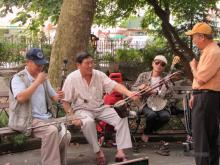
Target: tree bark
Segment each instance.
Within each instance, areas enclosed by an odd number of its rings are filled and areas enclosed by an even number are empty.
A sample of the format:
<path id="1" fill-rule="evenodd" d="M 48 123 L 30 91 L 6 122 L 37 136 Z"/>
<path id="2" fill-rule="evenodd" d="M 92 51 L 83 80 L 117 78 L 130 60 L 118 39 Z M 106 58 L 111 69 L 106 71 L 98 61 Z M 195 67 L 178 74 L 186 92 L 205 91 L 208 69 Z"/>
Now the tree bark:
<path id="1" fill-rule="evenodd" d="M 93 19 L 95 12 L 96 4 L 97 0 L 64 0 L 62 5 L 58 23 L 56 31 L 55 39 L 52 46 L 52 50 L 51 55 L 49 69 L 49 78 L 53 86 L 56 87 L 60 86 L 61 81 L 62 77 L 61 75 L 64 63 L 63 64 L 63 60 L 68 59 L 67 67 L 68 73 L 75 69 L 75 57 L 78 52 L 88 49 L 87 48 L 90 37 L 91 27 Z"/>

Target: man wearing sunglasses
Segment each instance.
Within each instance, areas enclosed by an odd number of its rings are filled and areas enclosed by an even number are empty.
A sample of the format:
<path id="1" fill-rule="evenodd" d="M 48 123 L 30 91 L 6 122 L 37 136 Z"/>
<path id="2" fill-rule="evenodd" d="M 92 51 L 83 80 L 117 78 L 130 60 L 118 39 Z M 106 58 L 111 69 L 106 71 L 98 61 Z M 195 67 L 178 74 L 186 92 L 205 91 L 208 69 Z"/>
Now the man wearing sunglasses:
<path id="1" fill-rule="evenodd" d="M 198 63 L 194 58 L 190 63 L 190 65 L 192 72 L 194 78 L 192 86 L 193 90 L 193 95 L 190 101 L 190 105 L 192 109 L 192 126 L 193 132 L 194 146 L 196 165 L 219 165 L 219 139 L 218 135 L 219 131 L 220 102 L 220 49 L 217 43 L 213 39 L 213 33 L 212 29 L 208 24 L 203 22 L 198 22 L 200 23 L 195 24 L 193 28 L 184 34 L 192 37 L 192 40 L 195 46 L 199 48 L 201 52 L 200 59 Z"/>
<path id="2" fill-rule="evenodd" d="M 152 63 L 152 70 L 150 71 L 141 73 L 138 77 L 134 85 L 132 86 L 132 90 L 141 90 L 145 88 L 146 89 L 156 83 L 159 82 L 162 77 L 162 74 L 167 64 L 167 59 L 162 55 L 156 55 Z M 142 108 L 142 112 L 145 116 L 146 118 L 146 127 L 145 127 L 143 135 L 141 137 L 142 141 L 147 142 L 148 142 L 149 136 L 147 136 L 160 128 L 169 121 L 170 117 L 170 113 L 166 108 L 166 106 L 163 110 L 159 111 L 154 111 L 146 105 Z M 167 92 L 168 93 L 169 89 L 168 91 L 165 86 L 160 87 L 162 88 L 158 88 L 154 90 L 151 94 L 156 93 L 159 95 L 163 95 L 164 98 Z M 145 95 L 140 99 L 145 100 L 147 99 L 145 98 L 149 97 L 149 95 Z M 163 87 L 163 91 L 162 93 L 162 89 Z"/>

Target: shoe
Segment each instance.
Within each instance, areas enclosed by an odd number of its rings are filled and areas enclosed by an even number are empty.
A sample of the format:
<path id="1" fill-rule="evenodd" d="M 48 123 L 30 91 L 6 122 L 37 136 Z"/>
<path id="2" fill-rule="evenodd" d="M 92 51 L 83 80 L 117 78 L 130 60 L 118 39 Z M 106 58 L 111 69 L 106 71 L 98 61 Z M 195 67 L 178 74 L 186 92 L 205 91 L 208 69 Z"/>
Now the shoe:
<path id="1" fill-rule="evenodd" d="M 126 157 L 115 157 L 115 162 L 124 162 L 128 160 L 129 159 L 125 156 Z"/>
<path id="2" fill-rule="evenodd" d="M 142 134 L 141 139 L 143 142 L 147 143 L 149 140 L 149 136 L 148 136 L 144 134 Z"/>
<path id="3" fill-rule="evenodd" d="M 107 163 L 105 157 L 98 157 L 96 158 L 97 164 L 98 165 L 107 165 Z"/>
<path id="4" fill-rule="evenodd" d="M 165 143 L 165 141 L 163 144 L 159 146 L 159 150 L 155 151 L 156 153 L 161 155 L 164 156 L 169 156 L 169 154 L 170 152 L 168 147 L 169 143 Z"/>
<path id="5" fill-rule="evenodd" d="M 169 151 L 164 150 L 160 150 L 160 149 L 154 152 L 156 153 L 163 156 L 169 156 L 169 154 L 170 156 Z"/>
<path id="6" fill-rule="evenodd" d="M 167 145 L 162 145 L 158 148 L 160 149 L 158 150 L 169 151 L 169 149 Z"/>

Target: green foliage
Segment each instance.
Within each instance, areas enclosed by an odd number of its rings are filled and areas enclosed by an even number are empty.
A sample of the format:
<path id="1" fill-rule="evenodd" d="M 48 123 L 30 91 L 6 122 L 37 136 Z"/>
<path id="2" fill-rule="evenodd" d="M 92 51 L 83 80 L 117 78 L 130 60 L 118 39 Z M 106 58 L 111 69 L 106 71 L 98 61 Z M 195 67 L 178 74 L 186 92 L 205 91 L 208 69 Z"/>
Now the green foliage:
<path id="1" fill-rule="evenodd" d="M 142 8 L 146 4 L 145 0 L 113 0 L 115 1 L 109 0 L 100 0 L 98 3 L 96 11 L 97 11 L 95 17 L 94 23 L 99 24 L 105 25 L 109 25 L 113 26 L 117 24 L 118 22 L 124 18 L 128 18 L 131 14 L 136 14 L 140 8 Z"/>
<path id="2" fill-rule="evenodd" d="M 7 126 L 8 122 L 8 116 L 5 114 L 7 113 L 1 112 L 0 117 L 0 128 Z"/>
<path id="3" fill-rule="evenodd" d="M 102 0 L 98 3 L 97 12 L 95 18 L 95 23 L 99 24 L 110 25 L 112 26 L 116 24 L 121 20 L 123 25 L 130 16 L 138 16 L 138 10 L 142 10 L 144 13 L 144 18 L 142 22 L 142 27 L 148 30 L 148 32 L 153 32 L 153 33 L 157 32 L 161 33 L 161 19 L 156 15 L 153 6 L 149 3 L 153 0 L 114 0 L 116 1 L 108 0 Z M 155 3 L 163 10 L 165 11 L 169 18 L 171 16 L 172 24 L 177 27 L 178 31 L 182 32 L 189 28 L 193 24 L 198 21 L 206 20 L 211 8 L 218 15 L 218 10 L 216 5 L 219 0 L 213 0 L 209 1 L 205 0 L 162 0 L 160 1 L 152 1 Z"/>
<path id="4" fill-rule="evenodd" d="M 24 143 L 26 143 L 24 142 L 28 139 L 27 138 L 24 134 L 20 134 L 16 135 L 13 135 L 9 137 L 4 137 L 6 138 L 1 139 L 1 143 L 5 143 L 10 142 L 14 144 L 16 146 L 18 146 Z M 2 112 L 0 115 L 0 128 L 5 127 L 7 127 L 8 123 L 8 115 L 7 117 L 6 113 Z"/>
<path id="5" fill-rule="evenodd" d="M 151 65 L 152 61 L 156 55 L 161 54 L 167 57 L 168 63 L 171 63 L 172 57 L 172 52 L 169 46 L 166 41 L 163 37 L 155 37 L 153 40 L 148 43 L 144 49 L 136 49 L 132 48 L 130 49 L 126 48 L 124 49 L 120 49 L 116 50 L 115 55 L 114 55 L 110 53 L 105 54 L 103 60 L 115 63 L 122 63 L 120 62 L 131 64 L 136 64 L 138 65 L 142 63 L 143 64 L 148 67 L 145 69 L 149 70 L 151 69 Z"/>
<path id="6" fill-rule="evenodd" d="M 130 17 L 137 16 L 140 10 L 144 11 L 144 19 L 141 26 L 149 30 L 160 30 L 160 24 L 161 20 L 157 16 L 151 4 L 149 3 L 153 0 L 98 0 L 97 3 L 96 13 L 94 23 L 98 24 L 107 25 L 115 25 L 122 20 Z M 60 12 L 61 7 L 63 0 L 21 0 L 17 1 L 13 0 L 0 0 L 0 14 L 3 16 L 9 12 L 13 12 L 12 7 L 23 8 L 18 14 L 16 18 L 12 22 L 19 22 L 23 25 L 29 21 L 31 22 L 29 29 L 33 31 L 39 32 L 39 27 L 43 26 L 45 21 L 49 20 L 55 24 L 57 24 Z M 219 0 L 209 0 L 211 1 L 203 0 L 160 0 L 153 3 L 157 3 L 160 8 L 167 12 L 169 16 L 172 16 L 172 22 L 182 31 L 195 22 L 200 21 L 206 19 L 207 16 L 210 9 L 217 10 L 216 4 Z"/>
<path id="7" fill-rule="evenodd" d="M 146 66 L 150 66 L 146 69 L 149 70 L 150 70 L 151 66 L 151 64 L 155 56 L 161 54 L 165 56 L 167 59 L 169 64 L 170 63 L 171 63 L 172 56 L 172 52 L 169 46 L 166 42 L 164 38 L 158 37 L 156 38 L 150 42 L 148 44 L 145 48 L 145 49 L 141 50 L 143 51 L 143 60 L 146 65 Z"/>
<path id="8" fill-rule="evenodd" d="M 130 63 L 139 63 L 143 62 L 143 54 L 141 50 L 139 50 L 131 48 L 132 49 L 120 49 L 116 50 L 116 51 L 114 55 L 110 53 L 105 54 L 103 60 L 115 63 L 125 62 Z"/>
<path id="9" fill-rule="evenodd" d="M 120 27 L 125 28 L 140 28 L 141 27 L 140 23 L 141 25 L 142 19 L 141 17 L 133 16 L 128 17 L 130 18 L 121 21 L 120 26 Z"/>
<path id="10" fill-rule="evenodd" d="M 21 50 L 24 50 L 25 46 L 24 44 L 14 43 L 9 42 L 5 41 L 6 42 L 0 42 L 0 61 L 9 62 L 20 62 L 24 61 L 24 58 L 20 53 Z"/>
<path id="11" fill-rule="evenodd" d="M 17 146 L 21 145 L 25 143 L 28 137 L 23 134 L 17 134 L 19 135 L 15 135 L 11 136 L 10 141 L 16 146 Z"/>
<path id="12" fill-rule="evenodd" d="M 118 49 L 116 52 L 115 61 L 118 62 L 130 62 L 139 63 L 143 62 L 143 55 L 141 51 L 136 49 L 132 49 L 134 48 L 130 49 Z"/>
<path id="13" fill-rule="evenodd" d="M 45 57 L 49 60 L 50 60 L 51 51 L 52 47 L 50 44 L 43 44 L 41 47 L 44 53 Z"/>
<path id="14" fill-rule="evenodd" d="M 63 1 L 61 0 L 0 0 L 0 15 L 3 16 L 10 12 L 13 12 L 12 7 L 16 7 L 23 10 L 18 13 L 18 14 L 16 18 L 12 21 L 13 23 L 18 22 L 22 25 L 26 24 L 30 20 L 30 24 L 29 29 L 36 32 L 39 32 L 41 27 L 43 26 L 45 21 L 49 20 L 55 24 L 57 24 L 60 12 L 61 5 Z"/>
<path id="15" fill-rule="evenodd" d="M 0 62 L 24 62 L 25 58 L 25 52 L 27 48 L 32 47 L 39 47 L 43 49 L 45 56 L 49 59 L 50 59 L 51 51 L 51 45 L 47 43 L 47 39 L 44 33 L 42 32 L 40 32 L 36 35 L 26 31 L 22 31 L 22 35 L 18 34 L 11 35 L 13 36 L 13 39 L 9 38 L 1 38 L 0 43 Z"/>

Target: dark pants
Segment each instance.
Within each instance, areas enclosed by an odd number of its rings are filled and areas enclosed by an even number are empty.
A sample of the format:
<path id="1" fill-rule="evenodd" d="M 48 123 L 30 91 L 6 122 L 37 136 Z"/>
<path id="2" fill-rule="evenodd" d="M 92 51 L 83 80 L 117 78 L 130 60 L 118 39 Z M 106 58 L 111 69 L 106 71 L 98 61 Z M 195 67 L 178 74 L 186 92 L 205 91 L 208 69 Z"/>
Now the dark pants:
<path id="1" fill-rule="evenodd" d="M 220 104 L 220 93 L 218 92 L 212 92 L 208 93 L 201 93 L 194 95 L 194 102 L 192 112 L 192 125 L 194 142 L 194 146 L 196 165 L 219 165 L 219 142 L 218 138 L 219 126 Z"/>
<path id="2" fill-rule="evenodd" d="M 143 109 L 143 114 L 145 115 L 146 119 L 146 126 L 144 130 L 144 134 L 146 135 L 151 134 L 154 132 L 152 131 L 156 131 L 169 121 L 170 117 L 170 112 L 168 110 L 154 111 L 150 108 L 146 106 Z"/>

